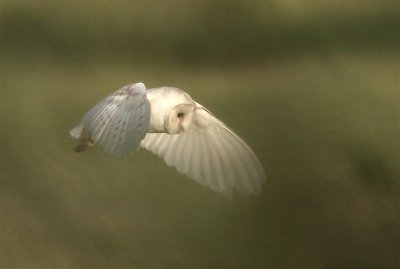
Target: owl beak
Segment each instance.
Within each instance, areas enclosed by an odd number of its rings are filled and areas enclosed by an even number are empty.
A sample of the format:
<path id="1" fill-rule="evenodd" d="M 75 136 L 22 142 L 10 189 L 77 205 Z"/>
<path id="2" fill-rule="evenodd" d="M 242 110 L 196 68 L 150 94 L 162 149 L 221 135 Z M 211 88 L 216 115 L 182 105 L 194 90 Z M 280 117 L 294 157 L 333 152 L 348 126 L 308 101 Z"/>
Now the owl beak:
<path id="1" fill-rule="evenodd" d="M 186 130 L 184 123 L 184 117 L 183 117 L 179 119 L 179 133 L 180 133 Z"/>

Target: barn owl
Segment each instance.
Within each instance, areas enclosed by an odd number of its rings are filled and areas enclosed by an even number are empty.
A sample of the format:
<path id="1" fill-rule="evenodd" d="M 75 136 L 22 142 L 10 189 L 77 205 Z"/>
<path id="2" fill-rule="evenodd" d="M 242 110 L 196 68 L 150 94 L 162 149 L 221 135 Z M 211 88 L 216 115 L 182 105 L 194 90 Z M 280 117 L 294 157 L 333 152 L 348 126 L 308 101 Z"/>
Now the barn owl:
<path id="1" fill-rule="evenodd" d="M 222 122 L 201 105 L 193 100 L 186 92 L 174 87 L 161 87 L 146 90 L 145 84 L 139 82 L 125 86 L 102 100 L 84 115 L 79 125 L 70 131 L 70 136 L 80 140 L 74 151 L 80 152 L 97 145 L 107 153 L 123 157 L 127 156 L 142 147 L 162 157 L 169 166 L 173 166 L 181 173 L 201 184 L 209 187 L 213 190 L 231 196 L 234 191 L 245 194 L 252 194 L 259 193 L 265 177 L 263 168 L 253 151 L 244 141 Z"/>

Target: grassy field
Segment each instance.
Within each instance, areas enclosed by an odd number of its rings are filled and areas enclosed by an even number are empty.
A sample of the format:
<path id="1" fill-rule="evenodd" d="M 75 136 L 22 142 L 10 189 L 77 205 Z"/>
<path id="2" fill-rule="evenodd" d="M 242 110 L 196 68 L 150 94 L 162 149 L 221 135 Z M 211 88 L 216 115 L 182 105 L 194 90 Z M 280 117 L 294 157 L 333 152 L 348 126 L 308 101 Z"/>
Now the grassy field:
<path id="1" fill-rule="evenodd" d="M 250 49 L 232 47 L 233 53 L 241 53 L 240 57 L 229 58 L 229 53 L 221 48 L 222 56 L 210 60 L 202 57 L 219 51 L 213 47 L 199 51 L 199 55 L 176 52 L 170 43 L 165 58 L 158 58 L 162 53 L 160 44 L 155 55 L 142 44 L 143 55 L 117 43 L 116 58 L 112 57 L 114 48 L 105 28 L 108 45 L 97 45 L 91 54 L 84 56 L 90 49 L 69 44 L 36 50 L 43 40 L 36 38 L 31 45 L 25 34 L 5 43 L 1 62 L 0 123 L 0 268 L 284 268 L 396 268 L 400 264 L 398 250 L 400 245 L 399 122 L 399 58 L 388 29 L 381 34 L 381 41 L 357 49 L 357 37 L 347 48 L 344 41 L 337 50 L 321 45 L 330 43 L 331 39 L 321 37 L 315 48 L 304 49 L 285 43 L 282 50 L 272 47 L 249 53 Z M 185 90 L 243 137 L 255 151 L 264 166 L 268 179 L 261 195 L 230 200 L 199 185 L 166 166 L 161 159 L 143 149 L 128 159 L 120 159 L 104 154 L 97 148 L 79 155 L 72 150 L 76 142 L 69 137 L 69 131 L 89 108 L 109 93 L 129 83 L 143 81 L 148 88 L 164 85 L 176 86 Z M 8 19 L 2 20 L 2 34 L 17 32 L 9 28 L 14 14 L 28 13 L 27 20 L 46 12 L 43 21 L 61 26 L 77 13 L 102 14 L 107 2 L 103 1 L 92 9 L 85 5 L 73 8 L 66 4 L 66 11 L 41 9 L 44 5 L 27 4 L 28 8 L 5 1 L 0 7 Z M 270 21 L 265 24 L 272 28 L 289 13 L 292 19 L 309 23 L 322 8 L 311 8 L 313 1 L 305 1 L 307 5 L 289 5 L 289 1 L 282 1 L 282 6 L 274 6 Z M 110 17 L 91 16 L 92 20 L 78 16 L 83 22 L 83 28 L 97 43 Z M 173 11 L 164 12 L 164 5 L 141 3 L 142 17 L 158 12 L 172 19 Z M 115 8 L 123 13 L 118 25 L 128 25 L 127 2 L 118 2 Z M 372 7 L 358 10 L 354 4 L 348 6 L 347 18 L 368 14 Z M 67 37 L 81 31 L 76 27 L 61 30 Z M 142 26 L 148 29 L 165 22 L 161 19 Z M 287 25 L 286 32 L 281 34 L 281 42 L 292 36 Z M 177 35 L 172 29 L 177 22 L 173 21 L 163 29 Z M 190 18 L 190 3 L 186 3 L 187 11 L 177 11 Z M 238 21 L 224 17 L 225 24 Z M 40 35 L 55 37 L 43 30 Z M 234 1 L 244 6 L 246 1 Z M 209 28 L 213 37 L 218 35 Z"/>

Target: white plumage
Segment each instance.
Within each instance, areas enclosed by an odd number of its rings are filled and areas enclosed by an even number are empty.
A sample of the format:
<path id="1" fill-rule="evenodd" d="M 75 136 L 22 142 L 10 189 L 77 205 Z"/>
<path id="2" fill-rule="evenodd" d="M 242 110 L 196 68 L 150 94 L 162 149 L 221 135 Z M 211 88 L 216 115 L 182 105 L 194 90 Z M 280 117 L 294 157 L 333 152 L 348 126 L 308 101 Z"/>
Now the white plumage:
<path id="1" fill-rule="evenodd" d="M 186 93 L 179 89 L 171 87 L 163 87 L 146 90 L 144 83 L 135 83 L 122 88 L 100 102 L 85 115 L 78 126 L 71 130 L 70 134 L 74 138 L 81 140 L 75 150 L 79 152 L 98 144 L 105 152 L 119 156 L 126 156 L 138 149 L 140 146 L 149 150 L 163 158 L 169 166 L 174 166 L 179 172 L 188 176 L 197 182 L 218 192 L 222 192 L 230 196 L 234 190 L 244 194 L 260 193 L 265 176 L 263 169 L 255 154 L 248 145 L 223 123 L 216 118 L 206 109 L 195 101 Z"/>

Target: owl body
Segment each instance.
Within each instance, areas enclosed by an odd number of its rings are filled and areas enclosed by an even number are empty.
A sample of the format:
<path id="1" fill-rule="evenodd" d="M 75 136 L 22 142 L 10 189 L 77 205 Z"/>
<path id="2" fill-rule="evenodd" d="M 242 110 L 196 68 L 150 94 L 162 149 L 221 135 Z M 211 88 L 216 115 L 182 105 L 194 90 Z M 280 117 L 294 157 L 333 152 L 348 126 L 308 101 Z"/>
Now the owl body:
<path id="1" fill-rule="evenodd" d="M 234 191 L 245 194 L 252 194 L 261 192 L 261 186 L 265 179 L 265 174 L 262 166 L 251 148 L 229 128 L 201 105 L 194 101 L 186 92 L 174 87 L 162 87 L 146 90 L 144 83 L 135 83 L 123 87 L 101 101 L 85 114 L 79 125 L 72 129 L 70 133 L 73 138 L 79 139 L 79 143 L 75 150 L 81 152 L 98 144 L 106 153 L 124 157 L 129 155 L 141 147 L 149 150 L 163 158 L 168 166 L 174 166 L 179 172 L 188 176 L 195 181 L 216 191 L 231 196 Z"/>

